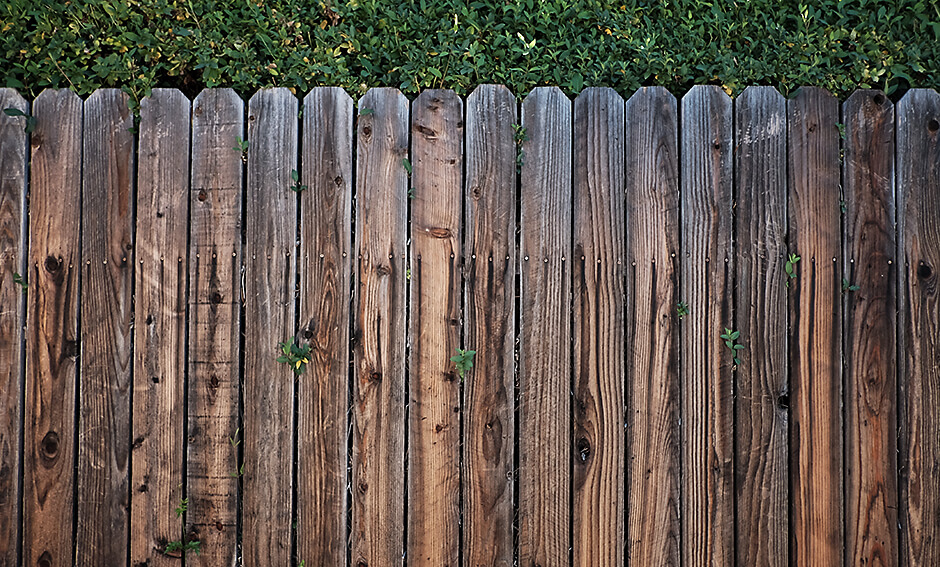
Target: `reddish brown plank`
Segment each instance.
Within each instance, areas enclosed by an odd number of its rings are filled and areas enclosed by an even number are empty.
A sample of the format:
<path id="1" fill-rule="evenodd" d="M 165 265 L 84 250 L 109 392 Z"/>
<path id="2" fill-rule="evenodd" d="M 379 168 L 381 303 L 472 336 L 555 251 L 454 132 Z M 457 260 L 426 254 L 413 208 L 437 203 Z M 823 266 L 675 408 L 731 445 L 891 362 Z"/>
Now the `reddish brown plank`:
<path id="1" fill-rule="evenodd" d="M 682 98 L 681 151 L 681 297 L 688 313 L 681 318 L 680 333 L 682 407 L 681 411 L 682 479 L 682 530 L 683 562 L 688 565 L 731 565 L 734 559 L 733 456 L 733 381 L 734 359 L 749 358 L 749 353 L 742 349 L 732 352 L 720 337 L 726 328 L 736 330 L 733 295 L 734 252 L 732 242 L 732 101 L 719 86 L 695 86 Z M 740 334 L 735 343 L 746 347 L 752 337 Z"/>
<path id="2" fill-rule="evenodd" d="M 791 501 L 791 565 L 837 565 L 842 562 L 843 534 L 842 524 L 841 313 L 841 267 L 839 139 L 839 106 L 837 100 L 821 88 L 800 88 L 788 104 L 788 132 L 789 252 L 802 258 L 794 267 L 797 278 L 781 277 L 783 284 L 789 283 L 790 331 L 789 345 L 791 392 L 790 457 Z"/>
<path id="3" fill-rule="evenodd" d="M 845 528 L 847 565 L 898 566 L 899 555 L 898 540 L 896 338 L 896 318 L 897 302 L 894 182 L 894 106 L 883 93 L 876 91 L 857 91 L 843 104 L 843 120 L 845 124 L 843 186 L 845 203 L 844 230 L 845 246 L 843 296 L 844 308 L 845 396 Z"/>
<path id="4" fill-rule="evenodd" d="M 940 96 L 935 90 L 912 89 L 897 105 L 897 154 L 898 258 L 904 262 L 899 278 L 899 370 L 901 404 L 899 456 L 901 501 L 900 518 L 901 565 L 912 567 L 940 565 L 940 486 L 937 481 L 940 475 L 940 363 L 940 292 L 938 288 L 940 268 Z"/>
<path id="5" fill-rule="evenodd" d="M 21 523 L 21 506 L 20 480 L 22 474 L 20 448 L 22 438 L 21 421 L 23 414 L 21 403 L 24 385 L 22 373 L 22 345 L 25 320 L 24 303 L 25 296 L 21 285 L 14 282 L 14 274 L 20 274 L 27 282 L 25 230 L 26 165 L 27 137 L 25 130 L 26 119 L 0 115 L 0 307 L 0 405 L 0 502 L 0 567 L 16 565 L 18 560 Z M 23 113 L 29 113 L 28 104 L 14 89 L 2 88 L 0 92 L 0 109 L 16 109 Z"/>
<path id="6" fill-rule="evenodd" d="M 406 556 L 413 565 L 447 565 L 455 567 L 459 564 L 460 480 L 460 415 L 461 382 L 472 377 L 472 371 L 461 377 L 450 359 L 460 345 L 462 233 L 461 229 L 463 145 L 463 103 L 453 90 L 425 90 L 413 103 L 411 124 L 413 177 L 410 307 L 411 347 L 409 391 L 408 508 L 408 536 Z"/>
<path id="7" fill-rule="evenodd" d="M 402 160 L 408 159 L 408 101 L 397 89 L 379 88 L 368 91 L 359 101 L 358 136 L 356 175 L 356 241 L 358 249 L 358 280 L 354 326 L 354 350 L 353 419 L 351 560 L 353 565 L 388 566 L 403 564 L 405 487 L 404 470 L 405 417 L 406 261 L 408 173 Z"/>
<path id="8" fill-rule="evenodd" d="M 134 150 L 133 119 L 126 94 L 117 89 L 101 89 L 93 93 L 84 103 L 82 218 L 81 333 L 78 446 L 77 528 L 76 557 L 78 565 L 117 565 L 126 563 L 128 546 L 131 354 L 132 350 L 132 295 L 134 271 L 133 226 L 134 222 L 133 177 Z"/>
<path id="9" fill-rule="evenodd" d="M 481 85 L 467 98 L 466 121 L 466 179 L 464 199 L 466 204 L 466 346 L 478 352 L 471 377 L 465 381 L 463 486 L 464 492 L 463 554 L 467 565 L 478 566 L 511 567 L 513 559 L 512 524 L 513 520 L 514 342 L 515 209 L 516 153 L 512 125 L 518 122 L 514 95 L 503 86 Z"/>
<path id="10" fill-rule="evenodd" d="M 306 376 L 298 384 L 298 436 L 297 559 L 306 561 L 306 565 L 328 565 L 340 567 L 346 563 L 347 475 L 347 411 L 349 388 L 349 329 L 352 258 L 351 212 L 353 151 L 352 140 L 353 100 L 341 88 L 314 88 L 304 100 L 302 183 L 309 187 L 301 193 L 300 320 L 310 334 L 313 356 Z"/>
<path id="11" fill-rule="evenodd" d="M 788 459 L 787 306 L 784 265 L 786 256 L 787 206 L 786 179 L 786 100 L 773 87 L 748 87 L 735 101 L 735 173 L 736 177 L 734 262 L 736 291 L 734 295 L 737 329 L 748 342 L 735 378 L 735 492 L 737 523 L 735 564 L 743 566 L 782 567 L 788 565 Z"/>
<path id="12" fill-rule="evenodd" d="M 298 101 L 286 87 L 258 91 L 248 102 L 248 171 L 246 196 L 244 405 L 243 560 L 246 567 L 291 564 L 292 529 L 292 481 L 294 376 L 289 366 L 275 362 L 280 353 L 276 343 L 295 336 L 296 220 L 297 195 L 291 189 L 291 171 L 297 168 L 298 120 Z"/>
<path id="13" fill-rule="evenodd" d="M 570 290 L 572 179 L 571 103 L 558 87 L 538 87 L 524 99 L 522 124 L 529 139 L 523 144 L 524 158 L 521 174 L 520 269 L 521 273 L 519 383 L 520 476 L 519 485 L 519 565 L 560 565 L 568 563 L 570 540 L 569 534 L 571 453 L 570 448 L 570 349 L 571 329 Z"/>
<path id="14" fill-rule="evenodd" d="M 243 440 L 238 417 L 240 382 L 239 359 L 242 249 L 241 244 L 243 173 L 241 153 L 233 149 L 236 137 L 244 137 L 244 102 L 231 89 L 209 89 L 200 93 L 193 102 L 190 201 L 188 373 L 187 474 L 186 489 L 189 504 L 186 516 L 187 536 L 200 541 L 200 555 L 187 555 L 186 564 L 206 567 L 235 564 L 237 550 L 236 537 L 238 480 L 234 475 L 238 469 L 237 448 L 231 444 Z"/>
<path id="15" fill-rule="evenodd" d="M 574 228 L 573 277 L 574 378 L 573 439 L 574 453 L 573 492 L 573 556 L 575 566 L 620 566 L 624 564 L 625 505 L 624 418 L 624 282 L 626 252 L 624 204 L 624 100 L 612 89 L 591 88 L 583 90 L 574 103 L 573 224 Z"/>
<path id="16" fill-rule="evenodd" d="M 632 263 L 628 272 L 625 313 L 632 315 L 626 326 L 627 452 L 627 558 L 630 565 L 680 565 L 679 485 L 679 382 L 676 304 L 678 300 L 678 249 L 679 245 L 677 107 L 676 99 L 664 88 L 641 88 L 626 102 L 626 169 L 627 259 Z"/>
<path id="17" fill-rule="evenodd" d="M 130 555 L 132 565 L 145 563 L 152 567 L 175 564 L 177 560 L 164 554 L 167 543 L 181 540 L 182 521 L 174 511 L 183 497 L 183 442 L 186 336 L 187 248 L 189 207 L 190 101 L 177 89 L 154 89 L 151 96 L 141 101 L 137 184 L 136 275 L 134 301 L 134 366 L 131 522 Z"/>

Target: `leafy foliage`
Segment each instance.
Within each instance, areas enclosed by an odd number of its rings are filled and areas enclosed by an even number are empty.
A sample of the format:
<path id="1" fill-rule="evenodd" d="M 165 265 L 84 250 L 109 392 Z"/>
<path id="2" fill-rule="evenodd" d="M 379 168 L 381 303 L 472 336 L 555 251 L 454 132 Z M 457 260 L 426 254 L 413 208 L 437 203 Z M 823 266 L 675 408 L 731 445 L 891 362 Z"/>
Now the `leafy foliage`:
<path id="1" fill-rule="evenodd" d="M 472 350 L 466 350 L 457 348 L 456 351 L 456 355 L 449 359 L 454 363 L 462 381 L 467 371 L 468 372 L 473 366 L 473 361 L 476 351 Z"/>
<path id="2" fill-rule="evenodd" d="M 281 349 L 282 355 L 275 360 L 280 363 L 285 363 L 289 365 L 295 375 L 300 375 L 305 371 L 306 366 L 310 361 L 311 344 L 306 344 L 302 345 L 294 343 L 294 338 L 292 337 L 285 342 L 278 343 L 278 347 Z"/>
<path id="3" fill-rule="evenodd" d="M 3 109 L 4 114 L 11 117 L 24 117 L 25 119 L 24 130 L 27 135 L 35 129 L 36 123 L 36 118 L 16 108 L 11 107 Z"/>
<path id="4" fill-rule="evenodd" d="M 676 305 L 676 309 L 678 318 L 681 319 L 689 314 L 688 307 L 687 303 L 683 301 L 679 301 Z"/>
<path id="5" fill-rule="evenodd" d="M 724 333 L 720 335 L 720 338 L 724 340 L 725 346 L 731 350 L 734 356 L 733 360 L 736 365 L 740 365 L 741 362 L 737 355 L 738 351 L 744 349 L 744 345 L 736 344 L 736 340 L 740 337 L 740 331 L 734 331 L 728 328 L 724 328 Z"/>
<path id="6" fill-rule="evenodd" d="M 787 274 L 788 278 L 786 282 L 786 286 L 789 287 L 790 282 L 789 280 L 797 278 L 796 271 L 796 265 L 801 259 L 801 257 L 794 253 L 790 253 L 784 267 L 785 267 L 785 273 Z"/>
<path id="7" fill-rule="evenodd" d="M 165 554 L 176 556 L 184 555 L 188 552 L 193 552 L 199 555 L 201 543 L 199 540 L 191 540 L 184 543 L 183 541 L 177 541 L 169 542 L 165 550 Z"/>

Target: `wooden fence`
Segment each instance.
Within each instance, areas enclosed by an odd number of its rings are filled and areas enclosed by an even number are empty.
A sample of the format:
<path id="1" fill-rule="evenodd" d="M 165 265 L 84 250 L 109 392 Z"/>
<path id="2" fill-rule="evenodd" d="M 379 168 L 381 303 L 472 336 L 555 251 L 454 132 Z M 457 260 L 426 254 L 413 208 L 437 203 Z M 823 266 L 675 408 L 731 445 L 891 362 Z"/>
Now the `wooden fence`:
<path id="1" fill-rule="evenodd" d="M 842 104 L 823 90 L 803 87 L 790 100 L 768 87 L 751 87 L 733 101 L 717 87 L 695 87 L 679 101 L 662 88 L 643 88 L 626 101 L 610 89 L 587 89 L 572 102 L 556 88 L 536 88 L 520 104 L 504 86 L 481 86 L 463 101 L 450 91 L 426 91 L 412 102 L 394 89 L 371 89 L 357 103 L 339 88 L 316 88 L 301 101 L 286 89 L 260 90 L 246 105 L 230 90 L 205 90 L 192 103 L 177 90 L 157 90 L 141 103 L 139 125 L 120 90 L 99 90 L 84 101 L 69 91 L 45 91 L 31 105 L 14 91 L 0 88 L 0 105 L 32 115 L 30 135 L 25 117 L 0 116 L 0 566 L 176 565 L 187 543 L 186 565 L 310 566 L 725 566 L 940 566 L 940 94 L 914 89 L 896 104 L 877 91 L 858 91 Z M 304 374 L 277 362 L 278 343 L 294 337 L 312 347 Z M 476 350 L 473 368 L 462 377 L 451 360 L 458 348 Z"/>

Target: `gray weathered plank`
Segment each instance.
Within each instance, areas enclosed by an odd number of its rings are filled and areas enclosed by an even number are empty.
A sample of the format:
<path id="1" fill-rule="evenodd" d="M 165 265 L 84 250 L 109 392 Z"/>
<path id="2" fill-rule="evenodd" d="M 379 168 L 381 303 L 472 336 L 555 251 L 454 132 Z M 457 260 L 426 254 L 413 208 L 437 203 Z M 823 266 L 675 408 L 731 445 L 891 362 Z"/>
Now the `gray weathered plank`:
<path id="1" fill-rule="evenodd" d="M 524 100 L 522 124 L 529 139 L 523 144 L 524 158 L 521 174 L 520 269 L 521 275 L 519 387 L 520 470 L 519 491 L 519 565 L 560 565 L 568 563 L 570 540 L 569 532 L 571 455 L 570 446 L 570 366 L 571 310 L 570 283 L 572 199 L 571 194 L 571 103 L 558 87 L 541 87 L 533 90 Z"/>
<path id="2" fill-rule="evenodd" d="M 913 89 L 897 104 L 897 153 L 898 259 L 904 261 L 899 276 L 899 372 L 901 403 L 899 457 L 901 500 L 901 566 L 922 567 L 940 564 L 940 487 L 938 481 L 940 462 L 940 364 L 940 295 L 938 289 L 940 266 L 940 96 L 935 90 Z"/>
<path id="3" fill-rule="evenodd" d="M 787 208 L 786 177 L 786 100 L 773 87 L 749 87 L 735 100 L 735 173 L 736 177 L 735 222 L 735 300 L 737 329 L 747 342 L 742 364 L 738 365 L 735 387 L 735 493 L 737 524 L 735 565 L 758 565 L 764 567 L 783 567 L 788 565 L 788 449 L 787 310 L 784 264 L 786 255 Z"/>
<path id="4" fill-rule="evenodd" d="M 843 183 L 845 206 L 844 228 L 845 248 L 843 275 L 845 378 L 845 528 L 847 565 L 898 565 L 899 556 L 898 539 L 896 339 L 897 298 L 894 181 L 894 106 L 881 91 L 855 91 L 842 107 L 845 126 Z"/>
<path id="5" fill-rule="evenodd" d="M 22 474 L 20 449 L 23 412 L 21 402 L 24 384 L 22 373 L 22 345 L 25 320 L 23 288 L 14 282 L 14 273 L 21 274 L 28 281 L 24 235 L 25 223 L 27 135 L 25 131 L 26 119 L 0 115 L 0 306 L 0 408 L 0 504 L 0 567 L 17 565 L 20 544 L 21 508 L 20 478 Z M 0 92 L 0 109 L 14 108 L 26 114 L 29 110 L 27 102 L 14 89 L 2 88 Z"/>
<path id="6" fill-rule="evenodd" d="M 467 565 L 511 567 L 513 559 L 512 524 L 513 520 L 514 396 L 514 320 L 515 316 L 514 281 L 516 263 L 515 222 L 516 149 L 512 126 L 518 122 L 515 97 L 504 86 L 481 85 L 466 100 L 466 178 L 464 200 L 466 207 L 466 271 L 465 310 L 466 347 L 478 351 L 472 375 L 465 381 L 463 486 L 464 516 L 463 554 Z"/>
<path id="7" fill-rule="evenodd" d="M 574 448 L 572 541 L 574 564 L 585 566 L 622 566 L 624 562 L 625 510 L 624 409 L 624 282 L 626 253 L 624 203 L 624 100 L 612 89 L 591 88 L 583 90 L 574 103 L 573 225 L 574 371 L 573 444 Z"/>
<path id="8" fill-rule="evenodd" d="M 241 243 L 243 180 L 243 167 L 240 152 L 233 149 L 236 137 L 244 137 L 244 103 L 232 89 L 208 89 L 200 93 L 193 102 L 189 245 L 189 325 L 187 447 L 186 487 L 189 503 L 186 519 L 188 537 L 200 540 L 200 555 L 188 554 L 187 565 L 211 566 L 234 565 L 236 556 L 236 538 L 238 481 L 234 475 L 238 468 L 237 448 L 231 444 L 242 439 L 238 415 L 239 409 L 240 375 L 239 362 L 242 248 Z"/>
<path id="9" fill-rule="evenodd" d="M 136 275 L 134 299 L 134 366 L 132 444 L 132 470 L 130 558 L 132 565 L 145 563 L 153 567 L 175 564 L 176 559 L 163 554 L 168 542 L 180 540 L 182 521 L 173 511 L 183 497 L 183 437 L 180 433 L 184 423 L 188 222 L 189 213 L 190 101 L 177 89 L 154 89 L 151 96 L 141 101 L 137 184 Z"/>
<path id="10" fill-rule="evenodd" d="M 118 565 L 126 562 L 128 543 L 131 360 L 132 346 L 132 295 L 134 271 L 133 227 L 134 223 L 133 181 L 134 151 L 133 119 L 126 95 L 118 89 L 102 89 L 94 92 L 84 103 L 82 215 L 81 333 L 77 489 L 78 499 L 76 557 L 78 565 Z"/>
<path id="11" fill-rule="evenodd" d="M 734 250 L 732 240 L 732 100 L 717 86 L 695 86 L 682 98 L 681 151 L 681 288 L 679 300 L 685 304 L 688 315 L 681 316 L 680 333 L 682 407 L 681 411 L 682 479 L 682 529 L 683 563 L 689 565 L 730 565 L 734 562 L 733 439 L 733 380 L 734 358 L 750 358 L 746 350 L 731 351 L 720 337 L 725 328 L 736 329 L 733 301 Z M 746 347 L 752 337 L 741 334 L 736 342 Z"/>
<path id="12" fill-rule="evenodd" d="M 837 99 L 821 88 L 800 88 L 788 104 L 788 132 L 789 252 L 802 258 L 795 266 L 796 278 L 781 278 L 788 284 L 790 315 L 790 393 L 792 421 L 790 425 L 791 563 L 798 565 L 837 565 L 842 563 L 843 535 L 842 523 L 841 314 L 841 267 L 839 133 L 839 107 Z"/>
<path id="13" fill-rule="evenodd" d="M 677 301 L 679 236 L 678 197 L 677 102 L 664 88 L 641 88 L 626 102 L 626 171 L 627 258 L 631 263 L 632 273 L 628 271 L 625 313 L 632 315 L 626 325 L 627 473 L 627 558 L 631 565 L 680 565 L 679 482 L 679 379 L 676 305 Z"/>
<path id="14" fill-rule="evenodd" d="M 340 567 L 346 563 L 347 507 L 347 410 L 349 390 L 349 329 L 352 258 L 352 212 L 353 154 L 352 139 L 353 99 L 340 88 L 314 88 L 304 100 L 303 131 L 302 183 L 309 187 L 301 193 L 301 251 L 298 259 L 300 276 L 300 319 L 313 348 L 308 372 L 298 384 L 297 558 L 309 565 L 328 565 Z"/>
<path id="15" fill-rule="evenodd" d="M 352 493 L 351 561 L 353 565 L 382 566 L 400 565 L 403 560 L 405 482 L 404 478 L 405 440 L 406 250 L 407 228 L 408 176 L 403 160 L 408 158 L 409 101 L 396 89 L 379 88 L 368 91 L 359 101 L 357 161 L 356 240 L 358 251 L 358 281 L 354 325 L 354 369 L 352 426 L 353 444 L 351 489 Z"/>
<path id="16" fill-rule="evenodd" d="M 410 319 L 411 345 L 409 393 L 408 498 L 408 536 L 406 555 L 412 564 L 458 566 L 459 562 L 461 381 L 472 378 L 472 371 L 461 378 L 450 359 L 460 345 L 462 234 L 463 103 L 455 92 L 447 90 L 426 90 L 419 95 L 413 105 L 411 118 L 413 178 L 411 268 L 410 288 L 411 296 Z"/>
<path id="17" fill-rule="evenodd" d="M 295 336 L 296 220 L 297 195 L 291 189 L 291 171 L 297 169 L 298 145 L 298 100 L 287 88 L 262 89 L 250 98 L 248 112 L 248 160 L 246 196 L 244 405 L 243 558 L 246 567 L 290 564 L 292 540 L 292 480 L 294 375 L 290 368 L 275 361 L 280 352 L 276 344 Z"/>

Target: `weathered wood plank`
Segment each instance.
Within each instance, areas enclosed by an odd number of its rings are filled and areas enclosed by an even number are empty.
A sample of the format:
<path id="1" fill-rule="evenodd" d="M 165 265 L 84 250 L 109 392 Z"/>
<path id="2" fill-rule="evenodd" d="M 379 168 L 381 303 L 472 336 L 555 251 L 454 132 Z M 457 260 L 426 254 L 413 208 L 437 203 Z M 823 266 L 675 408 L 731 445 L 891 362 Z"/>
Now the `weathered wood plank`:
<path id="1" fill-rule="evenodd" d="M 240 153 L 234 149 L 236 137 L 244 137 L 244 103 L 232 89 L 209 89 L 200 93 L 193 102 L 191 183 L 190 187 L 189 308 L 187 489 L 189 503 L 186 519 L 188 536 L 201 542 L 199 555 L 188 554 L 186 564 L 207 567 L 235 565 L 238 483 L 235 474 L 239 467 L 237 449 L 232 443 L 242 440 L 239 421 L 240 370 L 239 366 L 242 245 L 241 240 L 243 180 L 243 166 Z"/>
<path id="2" fill-rule="evenodd" d="M 276 344 L 295 336 L 296 220 L 297 196 L 291 189 L 291 171 L 297 168 L 298 132 L 298 100 L 287 88 L 262 89 L 250 98 L 248 112 L 248 171 L 246 197 L 244 400 L 243 559 L 246 567 L 269 565 L 289 565 L 291 561 L 293 418 L 294 375 L 287 365 L 275 362 L 280 352 Z"/>
<path id="3" fill-rule="evenodd" d="M 349 330 L 352 257 L 352 214 L 353 152 L 352 141 L 353 99 L 340 88 L 314 88 L 304 100 L 302 183 L 310 185 L 301 194 L 300 321 L 306 327 L 313 350 L 308 372 L 298 384 L 298 439 L 297 558 L 309 565 L 331 565 L 340 567 L 346 563 L 347 523 L 347 410 L 349 390 Z"/>
<path id="4" fill-rule="evenodd" d="M 513 559 L 512 524 L 513 520 L 514 398 L 514 331 L 515 319 L 514 280 L 516 263 L 515 224 L 516 149 L 511 125 L 518 123 L 516 101 L 511 92 L 503 86 L 481 85 L 467 98 L 466 121 L 466 254 L 465 326 L 467 347 L 478 351 L 472 375 L 465 382 L 464 401 L 464 525 L 463 553 L 467 566 L 511 567 Z"/>
<path id="5" fill-rule="evenodd" d="M 683 563 L 689 565 L 732 565 L 734 558 L 733 455 L 733 381 L 734 359 L 749 358 L 746 350 L 731 351 L 720 337 L 726 328 L 736 329 L 733 296 L 734 253 L 732 239 L 732 101 L 719 86 L 695 86 L 682 98 L 681 151 L 681 287 L 680 298 L 689 313 L 681 317 L 680 334 L 682 406 L 681 410 L 682 480 L 682 529 Z M 746 347 L 752 337 L 740 334 L 736 343 Z"/>
<path id="6" fill-rule="evenodd" d="M 791 518 L 791 565 L 837 565 L 842 563 L 843 534 L 842 521 L 841 316 L 841 268 L 839 134 L 839 106 L 837 100 L 821 88 L 800 88 L 788 104 L 788 130 L 789 252 L 802 258 L 794 267 L 796 279 L 782 278 L 789 284 L 791 412 L 790 440 Z"/>
<path id="7" fill-rule="evenodd" d="M 127 96 L 118 89 L 102 89 L 94 92 L 84 103 L 82 215 L 82 259 L 85 263 L 81 276 L 81 337 L 78 440 L 77 565 L 123 565 L 127 560 L 128 538 L 131 361 L 132 345 L 132 296 L 134 272 L 133 226 L 134 222 L 133 179 L 134 149 L 133 116 L 129 110 Z"/>
<path id="8" fill-rule="evenodd" d="M 522 124 L 529 139 L 523 144 L 524 158 L 521 174 L 521 224 L 520 228 L 521 316 L 519 375 L 520 478 L 519 485 L 519 565 L 560 565 L 568 563 L 570 540 L 569 534 L 571 453 L 570 448 L 570 368 L 571 310 L 570 283 L 572 199 L 571 194 L 571 103 L 558 87 L 541 87 L 533 90 L 524 100 Z"/>
<path id="9" fill-rule="evenodd" d="M 134 311 L 134 365 L 131 524 L 130 558 L 132 565 L 146 563 L 152 567 L 175 564 L 177 560 L 164 554 L 167 543 L 181 539 L 182 521 L 173 511 L 183 497 L 183 440 L 185 376 L 188 222 L 189 218 L 190 101 L 177 89 L 154 89 L 151 96 L 141 101 L 137 191 L 136 273 Z"/>
<path id="10" fill-rule="evenodd" d="M 844 230 L 845 246 L 843 295 L 844 307 L 845 396 L 845 509 L 846 565 L 898 566 L 898 539 L 896 339 L 896 318 L 897 302 L 894 179 L 894 107 L 883 93 L 876 91 L 857 91 L 842 105 L 845 127 L 843 184 L 845 204 Z"/>
<path id="11" fill-rule="evenodd" d="M 787 309 L 784 264 L 786 256 L 787 207 L 786 178 L 786 100 L 773 87 L 749 87 L 735 100 L 735 171 L 737 188 L 735 203 L 735 297 L 737 329 L 747 342 L 735 382 L 735 493 L 737 522 L 735 566 L 785 567 L 788 563 L 788 454 Z"/>
<path id="12" fill-rule="evenodd" d="M 411 268 L 410 288 L 411 296 L 411 346 L 409 392 L 408 536 L 406 557 L 415 565 L 449 565 L 455 567 L 459 564 L 461 383 L 472 376 L 472 371 L 461 378 L 450 359 L 460 345 L 462 233 L 463 102 L 452 90 L 425 90 L 414 101 L 411 118 L 413 178 Z"/>
<path id="13" fill-rule="evenodd" d="M 575 566 L 620 566 L 624 565 L 625 503 L 624 418 L 624 285 L 625 264 L 624 167 L 624 100 L 612 89 L 589 88 L 583 91 L 574 102 L 573 269 L 574 386 L 573 431 L 574 460 L 573 485 L 573 556 Z"/>
<path id="14" fill-rule="evenodd" d="M 21 506 L 20 480 L 22 473 L 19 449 L 22 440 L 21 420 L 24 414 L 21 405 L 24 384 L 22 374 L 22 344 L 25 319 L 24 306 L 24 292 L 21 286 L 14 282 L 14 273 L 20 274 L 28 281 L 25 244 L 23 234 L 25 227 L 26 165 L 27 135 L 25 131 L 26 119 L 0 115 L 0 307 L 0 404 L 0 500 L 0 567 L 13 566 L 18 562 L 21 524 L 20 520 Z M 29 113 L 28 104 L 14 89 L 2 88 L 0 92 L 0 109 L 14 108 L 24 113 Z"/>
<path id="15" fill-rule="evenodd" d="M 403 564 L 405 503 L 404 457 L 405 430 L 406 260 L 408 176 L 403 160 L 408 158 L 408 136 L 409 114 L 408 101 L 397 89 L 379 88 L 368 91 L 359 102 L 357 161 L 356 240 L 359 258 L 355 321 L 353 406 L 352 505 L 351 562 L 356 565 L 389 566 Z"/>
<path id="16" fill-rule="evenodd" d="M 679 483 L 679 378 L 676 304 L 678 300 L 678 255 L 679 250 L 677 104 L 675 98 L 663 88 L 641 88 L 626 102 L 626 170 L 627 258 L 631 263 L 632 273 L 628 273 L 625 312 L 632 317 L 626 324 L 627 458 L 627 558 L 631 565 L 680 565 Z"/>
<path id="17" fill-rule="evenodd" d="M 937 481 L 940 476 L 940 415 L 940 320 L 940 221 L 940 95 L 934 90 L 912 89 L 897 105 L 897 179 L 899 259 L 904 261 L 899 278 L 899 343 L 902 415 L 900 421 L 901 565 L 916 567 L 940 564 L 940 488 Z"/>

